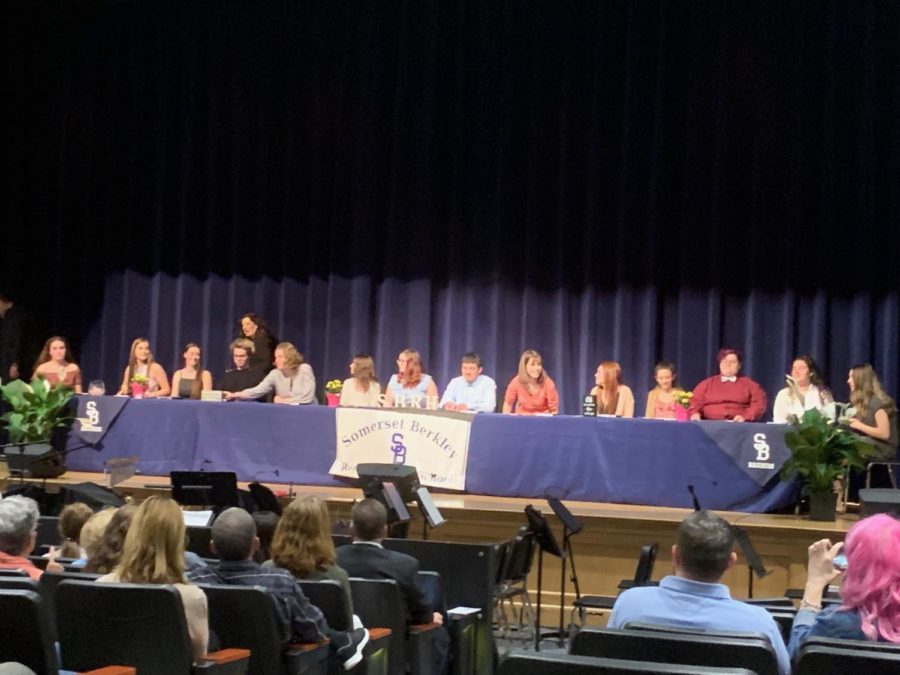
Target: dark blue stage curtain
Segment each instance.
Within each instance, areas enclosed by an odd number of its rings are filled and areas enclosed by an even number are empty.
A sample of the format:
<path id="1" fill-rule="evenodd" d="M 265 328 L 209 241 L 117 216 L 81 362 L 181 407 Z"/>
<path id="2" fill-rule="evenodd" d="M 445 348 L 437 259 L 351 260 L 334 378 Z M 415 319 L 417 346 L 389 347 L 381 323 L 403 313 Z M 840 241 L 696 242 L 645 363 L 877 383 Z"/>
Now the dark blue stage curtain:
<path id="1" fill-rule="evenodd" d="M 276 0 L 117 1 L 13 0 L 4 14 L 7 123 L 3 125 L 3 280 L 45 321 L 46 331 L 70 336 L 87 376 L 118 382 L 132 338 L 146 335 L 168 371 L 177 366 L 184 342 L 199 341 L 214 375 L 222 372 L 239 313 L 253 309 L 269 319 L 278 337 L 297 343 L 321 380 L 344 376 L 353 352 L 371 352 L 385 381 L 401 348 L 416 347 L 443 388 L 466 350 L 478 350 L 503 390 L 523 348 L 537 348 L 561 390 L 564 412 L 576 413 L 600 359 L 618 359 L 642 409 L 656 359 L 672 359 L 687 387 L 714 370 L 713 353 L 722 344 L 743 346 L 746 370 L 774 395 L 794 354 L 813 353 L 824 366 L 838 398 L 847 398 L 846 371 L 855 361 L 872 360 L 892 394 L 899 395 L 900 122 L 900 4 L 873 0 L 673 1 L 521 0 L 400 1 Z"/>

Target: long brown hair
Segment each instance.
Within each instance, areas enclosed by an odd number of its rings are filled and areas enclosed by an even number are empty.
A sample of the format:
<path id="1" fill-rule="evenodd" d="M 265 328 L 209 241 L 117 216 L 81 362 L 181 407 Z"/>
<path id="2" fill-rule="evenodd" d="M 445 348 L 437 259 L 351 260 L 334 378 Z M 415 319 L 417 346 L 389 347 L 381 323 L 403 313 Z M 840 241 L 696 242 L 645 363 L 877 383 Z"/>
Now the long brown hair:
<path id="1" fill-rule="evenodd" d="M 184 566 L 185 528 L 183 516 L 176 502 L 166 496 L 152 496 L 140 505 L 134 515 L 126 536 L 121 560 L 116 570 L 121 581 L 141 583 L 185 583 Z"/>
<path id="2" fill-rule="evenodd" d="M 374 361 L 372 357 L 366 354 L 358 354 L 353 357 L 353 361 L 355 365 L 354 373 L 353 377 L 361 387 L 363 391 L 368 392 L 372 382 L 379 382 L 375 373 L 374 366 Z"/>
<path id="3" fill-rule="evenodd" d="M 881 400 L 888 415 L 894 414 L 897 409 L 894 400 L 884 392 L 877 374 L 873 367 L 869 363 L 856 364 L 851 369 L 851 374 L 854 384 L 853 390 L 850 394 L 850 402 L 856 409 L 856 416 L 859 417 L 865 414 L 872 399 L 877 398 Z"/>
<path id="4" fill-rule="evenodd" d="M 535 350 L 525 350 L 521 355 L 518 367 L 518 379 L 523 384 L 542 384 L 547 373 L 543 368 L 541 355 Z M 531 359 L 535 359 L 542 365 L 542 371 L 540 376 L 534 380 L 528 375 L 527 368 L 527 364 Z"/>
<path id="5" fill-rule="evenodd" d="M 307 578 L 314 570 L 324 570 L 335 564 L 335 551 L 331 536 L 330 518 L 325 502 L 316 496 L 301 496 L 289 504 L 284 510 L 275 532 L 272 544 L 272 559 L 276 565 L 290 571 L 296 578 Z"/>
<path id="6" fill-rule="evenodd" d="M 153 353 L 150 349 L 150 343 L 148 339 L 142 337 L 138 337 L 133 340 L 130 351 L 125 381 L 130 383 L 135 373 L 135 368 L 137 364 L 137 360 L 135 355 L 136 347 L 141 343 L 147 343 L 148 347 L 147 370 L 147 376 L 149 377 L 152 364 L 154 363 Z"/>
<path id="7" fill-rule="evenodd" d="M 184 356 L 190 348 L 197 348 L 200 353 L 200 358 L 196 367 L 196 374 L 194 379 L 191 384 L 191 390 L 190 395 L 191 399 L 200 399 L 202 390 L 202 375 L 204 371 L 202 360 L 202 348 L 196 343 L 190 342 L 185 345 L 183 352 L 183 367 L 186 367 L 186 359 Z M 177 391 L 173 395 L 178 393 Z"/>
<path id="8" fill-rule="evenodd" d="M 602 382 L 598 387 L 598 411 L 604 414 L 615 414 L 618 400 L 618 391 L 620 383 L 621 373 L 621 367 L 617 362 L 609 361 L 603 361 L 599 365 L 602 375 Z"/>
<path id="9" fill-rule="evenodd" d="M 407 360 L 405 367 L 403 371 L 398 372 L 398 380 L 404 388 L 414 388 L 419 384 L 422 379 L 423 368 L 419 352 L 411 348 L 407 348 L 400 353 L 400 356 L 405 356 Z"/>
<path id="10" fill-rule="evenodd" d="M 85 524 L 94 513 L 85 503 L 77 502 L 65 506 L 60 513 L 58 523 L 58 531 L 63 540 L 58 551 L 58 556 L 62 558 L 79 558 L 81 554 L 79 542 L 81 532 Z"/>
<path id="11" fill-rule="evenodd" d="M 39 366 L 50 361 L 50 347 L 53 342 L 58 341 L 62 342 L 65 347 L 65 351 L 64 360 L 69 364 L 75 363 L 74 361 L 68 341 L 63 336 L 53 336 L 46 340 L 40 353 L 36 361 L 35 362 L 33 370 L 36 372 Z"/>
<path id="12" fill-rule="evenodd" d="M 89 559 L 85 567 L 85 572 L 91 573 L 104 574 L 112 572 L 120 561 L 124 546 L 125 539 L 137 508 L 134 504 L 127 504 L 118 508 L 104 530 L 95 552 Z"/>

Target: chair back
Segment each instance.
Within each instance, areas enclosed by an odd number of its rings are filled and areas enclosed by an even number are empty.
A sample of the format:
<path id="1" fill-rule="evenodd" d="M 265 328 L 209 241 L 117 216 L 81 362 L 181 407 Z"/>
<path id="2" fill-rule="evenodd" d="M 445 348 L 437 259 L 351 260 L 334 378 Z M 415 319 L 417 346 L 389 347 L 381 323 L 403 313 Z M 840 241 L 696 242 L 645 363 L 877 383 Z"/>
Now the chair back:
<path id="1" fill-rule="evenodd" d="M 0 577 L 26 577 L 30 578 L 28 573 L 24 570 L 19 568 L 10 568 L 6 569 L 0 569 Z"/>
<path id="2" fill-rule="evenodd" d="M 47 627 L 52 640 L 57 641 L 56 614 L 56 607 L 55 594 L 60 583 L 65 580 L 71 580 L 93 582 L 102 575 L 84 573 L 68 572 L 45 572 L 41 576 L 38 586 L 43 603 L 46 609 Z"/>
<path id="3" fill-rule="evenodd" d="M 632 629 L 585 629 L 579 632 L 570 643 L 570 654 L 618 659 L 628 659 L 637 654 L 645 661 L 699 666 L 726 667 L 745 667 L 761 675 L 778 675 L 777 657 L 769 640 L 762 634 L 744 633 L 728 634 L 723 632 L 707 633 L 674 629 L 658 630 Z"/>
<path id="4" fill-rule="evenodd" d="M 0 592 L 0 633 L 3 637 L 0 641 L 0 662 L 19 662 L 37 673 L 56 674 L 58 669 L 55 647 L 45 627 L 44 617 L 45 613 L 39 594 L 32 590 L 19 590 L 5 589 Z"/>
<path id="5" fill-rule="evenodd" d="M 352 628 L 352 615 L 348 599 L 341 585 L 335 580 L 298 580 L 298 584 L 309 601 L 322 612 L 329 626 L 335 630 L 345 632 Z"/>
<path id="6" fill-rule="evenodd" d="M 640 551 L 638 564 L 637 564 L 633 581 L 633 586 L 639 587 L 647 585 L 651 579 L 658 551 L 658 543 L 652 543 L 642 546 Z"/>
<path id="7" fill-rule="evenodd" d="M 62 664 L 65 669 L 78 671 L 95 669 L 109 663 L 135 667 L 141 675 L 188 675 L 192 670 L 192 649 L 180 594 L 173 585 L 160 585 L 62 580 L 55 592 L 57 625 Z"/>
<path id="8" fill-rule="evenodd" d="M 47 546 L 57 545 L 60 543 L 59 520 L 59 516 L 40 516 L 38 520 L 37 527 L 36 548 Z"/>
<path id="9" fill-rule="evenodd" d="M 220 648 L 242 648 L 251 650 L 248 675 L 269 675 L 281 672 L 284 647 L 289 639 L 290 635 L 283 635 L 284 629 L 277 622 L 273 596 L 260 588 L 217 585 L 201 585 L 208 601 L 210 630 L 218 637 Z"/>
<path id="10" fill-rule="evenodd" d="M 877 650 L 845 649 L 812 643 L 803 645 L 800 650 L 794 670 L 794 675 L 845 675 L 849 673 L 859 673 L 867 675 L 896 675 L 900 670 L 900 650 L 894 652 Z"/>
<path id="11" fill-rule="evenodd" d="M 0 589 L 7 590 L 28 590 L 36 593 L 39 592 L 39 583 L 35 580 L 29 577 L 7 576 L 9 577 L 0 577 Z"/>
<path id="12" fill-rule="evenodd" d="M 187 541 L 186 550 L 193 552 L 202 558 L 218 559 L 218 555 L 214 554 L 211 549 L 211 526 L 188 526 L 186 530 Z"/>
<path id="13" fill-rule="evenodd" d="M 505 568 L 503 575 L 503 581 L 507 583 L 514 583 L 524 581 L 530 571 L 534 555 L 535 535 L 527 526 L 522 526 L 517 534 L 507 557 Z"/>
<path id="14" fill-rule="evenodd" d="M 350 577 L 354 608 L 366 626 L 376 626 L 391 629 L 388 670 L 391 674 L 403 675 L 406 671 L 406 605 L 397 582 L 393 580 L 372 580 Z"/>
<path id="15" fill-rule="evenodd" d="M 499 666 L 498 675 L 600 675 L 626 673 L 649 675 L 755 675 L 752 671 L 742 668 L 724 668 L 649 662 L 645 661 L 603 658 L 554 653 L 536 653 L 532 651 L 513 651 L 503 658 Z"/>

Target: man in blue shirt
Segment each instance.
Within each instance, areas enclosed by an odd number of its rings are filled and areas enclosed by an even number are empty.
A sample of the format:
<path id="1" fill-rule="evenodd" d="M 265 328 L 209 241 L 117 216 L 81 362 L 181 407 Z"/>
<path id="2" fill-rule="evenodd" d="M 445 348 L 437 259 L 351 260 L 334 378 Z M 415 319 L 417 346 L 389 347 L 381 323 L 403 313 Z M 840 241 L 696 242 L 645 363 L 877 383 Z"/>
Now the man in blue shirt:
<path id="1" fill-rule="evenodd" d="M 452 379 L 446 388 L 440 403 L 441 408 L 454 411 L 492 412 L 496 409 L 496 382 L 491 378 L 482 374 L 481 360 L 478 354 L 471 352 L 463 356 L 461 366 L 461 376 Z"/>
<path id="2" fill-rule="evenodd" d="M 686 518 L 678 527 L 678 543 L 672 546 L 674 574 L 663 578 L 658 587 L 643 587 L 630 589 L 621 594 L 615 603 L 608 627 L 621 628 L 632 622 L 636 622 L 693 628 L 762 633 L 768 637 L 777 656 L 779 671 L 782 675 L 790 675 L 790 661 L 780 630 L 771 615 L 763 608 L 732 599 L 728 587 L 720 583 L 722 576 L 736 564 L 737 557 L 733 551 L 734 535 L 729 523 L 717 515 L 701 510 Z"/>

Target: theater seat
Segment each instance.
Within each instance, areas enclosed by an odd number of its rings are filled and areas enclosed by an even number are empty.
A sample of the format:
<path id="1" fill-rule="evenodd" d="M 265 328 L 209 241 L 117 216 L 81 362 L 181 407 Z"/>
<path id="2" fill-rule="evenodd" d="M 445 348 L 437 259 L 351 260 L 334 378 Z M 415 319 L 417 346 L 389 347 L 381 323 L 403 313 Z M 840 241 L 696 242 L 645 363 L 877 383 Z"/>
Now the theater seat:
<path id="1" fill-rule="evenodd" d="M 518 651 L 513 651 L 500 662 L 498 675 L 597 675 L 626 673 L 650 675 L 754 675 L 753 671 L 740 668 L 728 668 L 670 664 L 635 660 L 629 660 Z"/>
<path id="2" fill-rule="evenodd" d="M 896 648 L 892 651 L 832 647 L 808 642 L 802 646 L 798 655 L 793 673 L 797 675 L 845 675 L 853 673 L 860 675 L 897 675 L 900 671 L 900 648 Z"/>
<path id="3" fill-rule="evenodd" d="M 106 661 L 135 667 L 141 675 L 191 675 L 202 673 L 221 675 L 244 675 L 247 671 L 250 653 L 242 649 L 228 649 L 206 655 L 202 662 L 193 665 L 191 645 L 180 595 L 174 586 L 162 585 L 119 583 L 99 584 L 93 582 L 64 580 L 56 590 L 56 616 L 62 667 L 71 670 L 98 668 Z"/>

